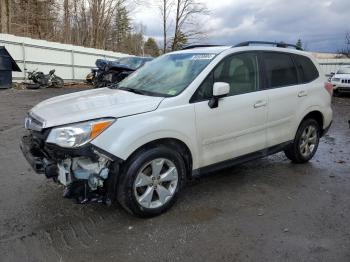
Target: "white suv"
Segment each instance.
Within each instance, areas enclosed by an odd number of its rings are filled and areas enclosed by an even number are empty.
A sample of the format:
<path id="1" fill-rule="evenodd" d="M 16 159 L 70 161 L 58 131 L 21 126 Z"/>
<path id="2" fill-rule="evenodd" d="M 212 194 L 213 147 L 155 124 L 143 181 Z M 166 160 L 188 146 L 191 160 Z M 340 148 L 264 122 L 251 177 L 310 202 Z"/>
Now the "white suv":
<path id="1" fill-rule="evenodd" d="M 331 83 L 333 84 L 334 93 L 336 94 L 343 93 L 350 93 L 350 68 L 348 65 L 347 67 L 343 67 L 341 68 L 333 75 L 331 79 Z"/>
<path id="2" fill-rule="evenodd" d="M 109 88 L 85 91 L 52 98 L 40 103 L 30 110 L 25 125 L 29 132 L 22 138 L 21 149 L 36 172 L 44 174 L 65 186 L 64 195 L 81 203 L 97 201 L 109 204 L 116 200 L 127 210 L 136 215 L 146 217 L 160 214 L 173 205 L 186 180 L 192 177 L 281 151 L 295 163 L 307 162 L 314 156 L 321 136 L 327 131 L 332 121 L 331 99 L 332 87 L 320 73 L 319 66 L 308 53 L 281 45 L 273 47 L 253 42 L 246 42 L 234 47 L 226 46 L 193 46 L 181 51 L 166 54 L 150 62 L 117 85 Z"/>

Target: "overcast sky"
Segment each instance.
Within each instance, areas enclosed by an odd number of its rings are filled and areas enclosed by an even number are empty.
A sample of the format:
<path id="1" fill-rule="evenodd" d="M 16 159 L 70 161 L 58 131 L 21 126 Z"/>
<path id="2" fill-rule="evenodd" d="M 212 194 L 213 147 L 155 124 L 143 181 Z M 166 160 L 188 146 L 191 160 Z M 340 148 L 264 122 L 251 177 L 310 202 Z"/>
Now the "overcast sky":
<path id="1" fill-rule="evenodd" d="M 350 0 L 234 0 L 197 0 L 205 3 L 210 12 L 202 23 L 204 28 L 207 32 L 207 38 L 202 42 L 220 44 L 234 44 L 242 41 L 251 40 L 261 40 L 282 41 L 295 44 L 299 37 L 306 46 L 308 50 L 317 51 L 336 51 L 345 46 L 345 36 L 346 32 L 350 32 Z M 146 27 L 145 35 L 154 37 L 160 41 L 162 34 L 161 18 L 156 7 L 149 4 L 149 7 L 140 9 L 134 12 L 134 21 L 143 23 Z M 152 0 L 147 1 L 152 4 Z"/>

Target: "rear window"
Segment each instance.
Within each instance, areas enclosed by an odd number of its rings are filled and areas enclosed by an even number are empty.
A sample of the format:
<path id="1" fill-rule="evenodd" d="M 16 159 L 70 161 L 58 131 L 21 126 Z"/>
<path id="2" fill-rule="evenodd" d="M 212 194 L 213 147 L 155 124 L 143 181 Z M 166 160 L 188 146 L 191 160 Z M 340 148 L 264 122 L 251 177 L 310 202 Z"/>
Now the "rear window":
<path id="1" fill-rule="evenodd" d="M 297 85 L 298 81 L 297 72 L 293 62 L 289 54 L 281 53 L 269 53 L 263 53 L 263 58 L 266 74 L 268 88 L 273 88 L 293 85 Z"/>
<path id="2" fill-rule="evenodd" d="M 318 70 L 317 69 L 312 61 L 307 57 L 299 55 L 293 55 L 294 60 L 298 70 L 301 80 L 302 83 L 307 83 L 312 81 L 318 78 L 319 76 Z"/>

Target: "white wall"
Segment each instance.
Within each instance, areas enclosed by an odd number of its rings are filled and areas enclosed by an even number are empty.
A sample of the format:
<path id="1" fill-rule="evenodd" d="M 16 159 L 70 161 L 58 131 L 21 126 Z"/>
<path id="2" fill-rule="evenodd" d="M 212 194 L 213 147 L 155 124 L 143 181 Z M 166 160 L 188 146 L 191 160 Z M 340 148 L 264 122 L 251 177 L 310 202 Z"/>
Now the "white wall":
<path id="1" fill-rule="evenodd" d="M 329 75 L 333 72 L 334 74 L 340 67 L 345 66 L 350 66 L 350 59 L 317 59 L 322 69 L 324 74 L 328 76 Z"/>
<path id="2" fill-rule="evenodd" d="M 52 69 L 56 69 L 56 74 L 66 80 L 84 80 L 86 76 L 95 65 L 96 59 L 102 58 L 110 60 L 114 60 L 120 57 L 127 56 L 127 54 L 120 53 L 96 49 L 45 41 L 5 34 L 0 34 L 0 46 L 5 46 L 8 51 L 15 60 L 23 72 L 13 72 L 14 80 L 23 80 L 25 73 L 24 68 L 30 71 L 36 69 L 45 73 L 47 73 Z"/>

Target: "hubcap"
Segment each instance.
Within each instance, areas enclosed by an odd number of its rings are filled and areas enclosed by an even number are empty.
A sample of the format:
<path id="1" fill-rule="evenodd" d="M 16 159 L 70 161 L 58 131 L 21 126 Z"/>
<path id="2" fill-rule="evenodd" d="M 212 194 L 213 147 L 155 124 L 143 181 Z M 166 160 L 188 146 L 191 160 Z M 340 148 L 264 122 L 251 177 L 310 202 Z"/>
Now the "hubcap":
<path id="1" fill-rule="evenodd" d="M 173 197 L 177 187 L 178 181 L 178 172 L 174 163 L 167 159 L 163 158 L 159 158 L 153 160 L 142 167 L 136 177 L 134 184 L 134 192 L 136 199 L 140 205 L 146 208 L 157 208 L 162 206 L 169 201 Z"/>
<path id="2" fill-rule="evenodd" d="M 317 143 L 317 131 L 315 127 L 311 125 L 305 128 L 303 132 L 299 143 L 300 153 L 306 158 L 310 156 L 314 151 L 316 147 Z"/>

